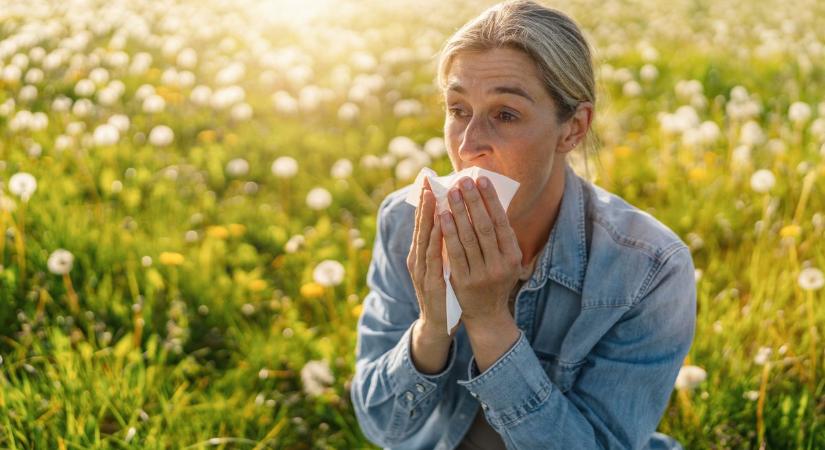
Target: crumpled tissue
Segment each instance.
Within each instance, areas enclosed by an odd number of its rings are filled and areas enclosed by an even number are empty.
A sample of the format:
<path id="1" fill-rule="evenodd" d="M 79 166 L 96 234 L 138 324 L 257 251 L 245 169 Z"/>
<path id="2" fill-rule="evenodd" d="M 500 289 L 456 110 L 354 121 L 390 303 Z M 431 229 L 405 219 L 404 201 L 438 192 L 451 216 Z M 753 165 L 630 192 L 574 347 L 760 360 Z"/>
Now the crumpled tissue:
<path id="1" fill-rule="evenodd" d="M 475 166 L 440 177 L 431 169 L 425 167 L 418 173 L 412 188 L 404 201 L 417 208 L 419 204 L 420 193 L 424 186 L 424 179 L 428 177 L 430 186 L 437 201 L 437 210 L 439 214 L 450 209 L 447 197 L 448 192 L 456 183 L 460 179 L 466 176 L 474 180 L 483 175 L 492 182 L 502 207 L 506 211 L 519 186 L 518 182 L 498 173 Z M 446 285 L 447 334 L 459 322 L 462 310 L 450 282 L 451 271 L 447 254 L 446 245 L 442 242 L 443 275 Z"/>

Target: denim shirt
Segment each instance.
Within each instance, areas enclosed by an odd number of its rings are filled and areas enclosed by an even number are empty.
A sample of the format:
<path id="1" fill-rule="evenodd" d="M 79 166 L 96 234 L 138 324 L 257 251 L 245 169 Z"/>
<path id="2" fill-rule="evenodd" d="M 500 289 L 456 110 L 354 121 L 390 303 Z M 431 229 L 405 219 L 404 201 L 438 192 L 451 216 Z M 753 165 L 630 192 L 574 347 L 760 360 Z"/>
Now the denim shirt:
<path id="1" fill-rule="evenodd" d="M 480 406 L 489 424 L 500 434 L 508 449 L 628 449 L 681 448 L 677 441 L 655 431 L 668 403 L 675 379 L 695 335 L 696 297 L 694 267 L 689 250 L 676 234 L 649 214 L 578 176 L 566 165 L 564 194 L 555 224 L 537 260 L 533 275 L 517 293 L 514 317 L 521 334 L 513 346 L 482 373 L 478 371 L 465 328 L 461 326 L 453 337 L 445 370 L 435 375 L 423 374 L 411 363 L 411 327 L 419 316 L 419 308 L 406 260 L 411 245 L 415 209 L 404 201 L 410 185 L 387 196 L 378 210 L 376 237 L 367 279 L 369 289 L 358 324 L 355 372 L 349 393 L 364 436 L 379 446 L 392 449 L 454 449 L 466 434 Z"/>

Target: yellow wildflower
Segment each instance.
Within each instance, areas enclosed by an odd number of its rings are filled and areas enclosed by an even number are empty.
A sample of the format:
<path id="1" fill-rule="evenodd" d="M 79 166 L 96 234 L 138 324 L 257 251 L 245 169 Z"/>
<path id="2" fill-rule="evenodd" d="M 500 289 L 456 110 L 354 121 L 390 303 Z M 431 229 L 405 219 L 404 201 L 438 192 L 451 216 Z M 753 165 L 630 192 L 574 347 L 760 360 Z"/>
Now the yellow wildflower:
<path id="1" fill-rule="evenodd" d="M 309 283 L 305 284 L 300 288 L 300 293 L 303 297 L 308 298 L 317 298 L 323 295 L 324 291 L 324 287 L 314 282 Z"/>
<path id="2" fill-rule="evenodd" d="M 266 282 L 263 280 L 259 279 L 255 279 L 250 282 L 248 286 L 249 290 L 253 292 L 259 292 L 265 289 L 266 287 Z"/>
<path id="3" fill-rule="evenodd" d="M 795 238 L 799 237 L 801 233 L 801 227 L 795 224 L 791 224 L 783 227 L 780 231 L 780 237 L 785 238 L 790 237 Z"/>
<path id="4" fill-rule="evenodd" d="M 212 143 L 216 141 L 217 136 L 215 130 L 204 130 L 198 133 L 197 138 L 200 142 L 208 143 Z"/>
<path id="5" fill-rule="evenodd" d="M 703 167 L 695 167 L 689 170 L 688 176 L 691 182 L 701 182 L 706 180 L 707 176 L 707 170 Z"/>
<path id="6" fill-rule="evenodd" d="M 632 154 L 633 150 L 631 147 L 627 146 L 619 146 L 614 149 L 614 153 L 617 159 L 622 159 L 629 157 Z"/>
<path id="7" fill-rule="evenodd" d="M 363 305 L 361 304 L 357 304 L 359 305 L 354 306 L 351 310 L 352 315 L 356 318 L 360 317 L 361 314 L 363 309 Z"/>
<path id="8" fill-rule="evenodd" d="M 246 229 L 245 225 L 233 223 L 228 225 L 228 230 L 230 234 L 234 237 L 238 237 L 243 235 L 245 233 Z"/>
<path id="9" fill-rule="evenodd" d="M 229 236 L 229 232 L 226 227 L 220 226 L 209 226 L 206 230 L 207 236 L 218 239 L 225 239 Z"/>
<path id="10" fill-rule="evenodd" d="M 159 256 L 159 260 L 162 265 L 173 266 L 178 266 L 182 265 L 184 261 L 184 257 L 182 254 L 174 252 L 162 252 Z"/>

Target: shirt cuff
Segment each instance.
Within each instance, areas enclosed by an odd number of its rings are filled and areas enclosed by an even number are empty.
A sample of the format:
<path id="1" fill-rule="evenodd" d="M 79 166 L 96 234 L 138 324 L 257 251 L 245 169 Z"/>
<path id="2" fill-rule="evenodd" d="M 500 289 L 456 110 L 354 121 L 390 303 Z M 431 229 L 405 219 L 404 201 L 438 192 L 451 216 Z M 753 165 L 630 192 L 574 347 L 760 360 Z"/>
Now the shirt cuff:
<path id="1" fill-rule="evenodd" d="M 419 371 L 413 364 L 410 351 L 412 344 L 412 332 L 415 322 L 413 322 L 403 335 L 394 349 L 390 358 L 387 372 L 394 394 L 411 410 L 433 393 L 443 388 L 454 365 L 456 357 L 455 339 L 452 340 L 449 349 L 446 368 L 437 374 L 425 374 Z"/>
<path id="2" fill-rule="evenodd" d="M 484 372 L 479 375 L 474 355 L 471 359 L 468 368 L 468 380 L 457 380 L 458 384 L 464 386 L 480 403 L 490 424 L 494 426 L 502 426 L 517 420 L 537 409 L 550 396 L 553 386 L 526 338 L 524 331 L 520 329 L 520 335 L 515 344 Z"/>

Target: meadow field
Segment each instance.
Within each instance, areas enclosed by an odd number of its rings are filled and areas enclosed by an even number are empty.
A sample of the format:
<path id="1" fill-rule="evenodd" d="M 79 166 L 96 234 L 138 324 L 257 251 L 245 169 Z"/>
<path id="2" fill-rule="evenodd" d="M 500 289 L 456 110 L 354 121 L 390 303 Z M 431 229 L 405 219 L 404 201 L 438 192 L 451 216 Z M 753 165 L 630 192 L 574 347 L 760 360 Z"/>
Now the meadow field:
<path id="1" fill-rule="evenodd" d="M 354 369 L 356 330 L 375 233 L 376 209 L 387 194 L 410 183 L 422 166 L 446 175 L 451 169 L 442 137 L 444 109 L 434 78 L 438 48 L 457 27 L 492 3 L 488 1 L 264 0 L 3 0 L 0 13 L 0 449 L 150 448 L 329 449 L 374 448 L 358 429 L 348 392 Z M 595 148 L 572 161 L 580 174 L 659 218 L 689 244 L 697 270 L 698 316 L 695 340 L 659 428 L 691 449 L 825 449 L 825 2 L 814 0 L 604 0 L 547 3 L 572 15 L 592 42 L 598 78 Z"/>

